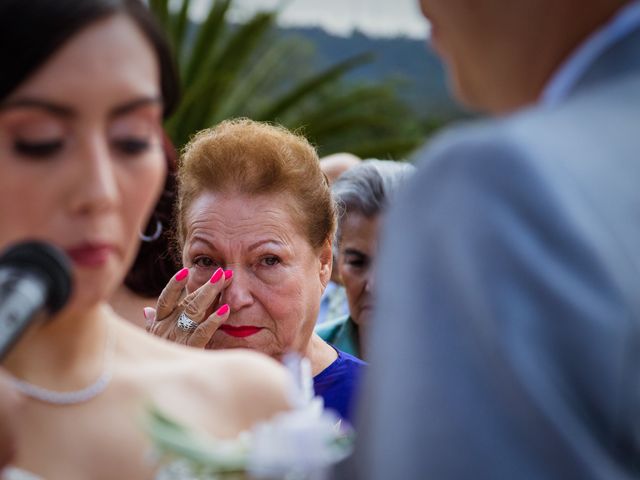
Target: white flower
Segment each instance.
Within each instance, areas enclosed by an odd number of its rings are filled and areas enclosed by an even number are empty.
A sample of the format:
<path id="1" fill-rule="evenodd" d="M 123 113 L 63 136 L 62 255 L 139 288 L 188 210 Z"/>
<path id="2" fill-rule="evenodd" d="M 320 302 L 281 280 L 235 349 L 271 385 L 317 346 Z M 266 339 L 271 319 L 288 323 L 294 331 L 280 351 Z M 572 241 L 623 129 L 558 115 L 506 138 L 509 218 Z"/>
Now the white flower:
<path id="1" fill-rule="evenodd" d="M 339 418 L 329 411 L 325 411 L 322 398 L 314 397 L 310 363 L 307 359 L 289 355 L 283 360 L 291 376 L 289 398 L 293 409 L 279 414 L 267 421 L 255 425 L 250 432 L 245 432 L 233 441 L 222 441 L 195 435 L 157 411 L 153 411 L 149 430 L 161 457 L 168 460 L 156 480 L 193 480 L 226 478 L 230 475 L 247 473 L 251 479 L 277 478 L 318 480 L 324 478 L 330 466 L 344 458 L 351 452 L 352 432 L 343 430 Z"/>
<path id="2" fill-rule="evenodd" d="M 303 478 L 313 474 L 320 475 L 332 465 L 346 456 L 350 451 L 337 442 L 342 433 L 338 431 L 339 419 L 331 413 L 322 410 L 322 399 L 317 399 L 306 407 L 280 414 L 271 420 L 257 425 L 252 429 L 247 469 L 254 478 L 280 478 L 290 475 Z"/>

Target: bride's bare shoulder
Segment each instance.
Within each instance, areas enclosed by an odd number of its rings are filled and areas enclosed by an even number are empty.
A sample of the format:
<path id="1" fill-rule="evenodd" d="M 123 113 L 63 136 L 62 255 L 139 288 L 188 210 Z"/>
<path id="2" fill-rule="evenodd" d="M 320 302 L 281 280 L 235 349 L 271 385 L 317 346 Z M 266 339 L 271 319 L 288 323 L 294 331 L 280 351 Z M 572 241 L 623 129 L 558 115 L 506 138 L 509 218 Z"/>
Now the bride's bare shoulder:
<path id="1" fill-rule="evenodd" d="M 287 397 L 290 380 L 283 366 L 264 354 L 248 350 L 224 350 L 222 351 L 199 351 L 199 359 L 197 363 L 201 367 L 198 374 L 207 388 L 207 380 L 212 372 L 217 372 L 220 379 L 224 378 L 227 385 L 230 403 L 240 412 L 251 412 L 255 420 L 271 416 L 275 413 L 289 408 Z"/>
<path id="2" fill-rule="evenodd" d="M 130 366 L 130 375 L 150 386 L 152 390 L 161 389 L 166 397 L 164 390 L 179 391 L 183 393 L 189 392 L 190 399 L 195 403 L 200 399 L 205 402 L 216 402 L 224 411 L 237 413 L 237 417 L 247 421 L 246 428 L 256 421 L 270 417 L 276 413 L 289 408 L 287 396 L 289 378 L 284 368 L 276 361 L 263 354 L 248 350 L 233 350 L 211 351 L 182 346 L 152 336 L 137 327 L 126 325 L 122 333 L 123 362 Z"/>
<path id="3" fill-rule="evenodd" d="M 289 386 L 289 378 L 284 368 L 278 363 L 265 355 L 247 350 L 208 351 L 193 349 L 180 361 L 181 379 L 188 385 L 187 389 L 211 405 L 216 405 L 218 412 L 225 412 L 226 420 L 232 423 L 234 431 L 248 430 L 257 422 L 269 419 L 279 412 L 290 409 L 287 394 Z M 219 425 L 220 421 L 217 415 L 213 422 Z"/>

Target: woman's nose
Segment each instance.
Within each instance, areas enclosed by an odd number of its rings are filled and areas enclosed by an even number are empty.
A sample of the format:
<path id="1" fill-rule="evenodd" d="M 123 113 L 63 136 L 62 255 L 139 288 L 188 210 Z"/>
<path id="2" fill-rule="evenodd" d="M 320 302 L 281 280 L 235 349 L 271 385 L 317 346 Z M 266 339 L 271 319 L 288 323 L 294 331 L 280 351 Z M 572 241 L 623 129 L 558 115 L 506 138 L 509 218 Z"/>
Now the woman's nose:
<path id="1" fill-rule="evenodd" d="M 118 204 L 119 190 L 117 178 L 116 165 L 111 156 L 106 139 L 96 134 L 94 137 L 86 139 L 78 149 L 78 160 L 74 166 L 76 170 L 76 175 L 80 176 L 80 181 L 73 181 L 74 188 L 72 199 L 72 208 L 76 213 L 89 214 L 108 210 Z"/>
<path id="2" fill-rule="evenodd" d="M 233 313 L 252 304 L 254 300 L 252 292 L 252 275 L 232 266 L 226 266 L 233 270 L 233 279 L 230 285 L 224 290 L 222 297 L 222 303 L 227 303 Z"/>
<path id="3" fill-rule="evenodd" d="M 365 276 L 364 281 L 364 291 L 368 294 L 372 294 L 375 287 L 375 273 L 373 269 L 369 269 L 369 270 Z"/>

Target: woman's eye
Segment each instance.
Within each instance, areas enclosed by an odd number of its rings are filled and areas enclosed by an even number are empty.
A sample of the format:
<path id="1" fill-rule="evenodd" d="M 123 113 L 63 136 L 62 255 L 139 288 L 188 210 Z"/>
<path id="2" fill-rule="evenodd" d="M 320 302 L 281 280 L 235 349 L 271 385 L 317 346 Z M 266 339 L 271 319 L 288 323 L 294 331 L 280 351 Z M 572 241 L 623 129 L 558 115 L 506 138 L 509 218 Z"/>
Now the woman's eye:
<path id="1" fill-rule="evenodd" d="M 64 145 L 63 140 L 31 141 L 21 140 L 15 140 L 14 147 L 15 152 L 21 155 L 36 158 L 46 158 L 54 155 L 61 151 Z"/>
<path id="2" fill-rule="evenodd" d="M 114 140 L 113 143 L 116 149 L 121 153 L 125 155 L 132 156 L 138 155 L 143 153 L 147 151 L 150 147 L 150 142 L 146 140 L 139 139 L 133 138 L 126 138 L 122 139 Z"/>
<path id="3" fill-rule="evenodd" d="M 215 261 L 210 258 L 206 257 L 199 257 L 194 260 L 193 263 L 197 266 L 204 268 L 212 268 L 218 264 Z"/>
<path id="4" fill-rule="evenodd" d="M 280 263 L 280 259 L 276 256 L 267 256 L 269 257 L 265 257 L 262 259 L 262 263 L 267 266 L 274 266 Z"/>
<path id="5" fill-rule="evenodd" d="M 357 256 L 355 257 L 350 257 L 346 258 L 345 263 L 347 265 L 356 268 L 364 268 L 369 264 L 368 259 L 364 257 Z"/>

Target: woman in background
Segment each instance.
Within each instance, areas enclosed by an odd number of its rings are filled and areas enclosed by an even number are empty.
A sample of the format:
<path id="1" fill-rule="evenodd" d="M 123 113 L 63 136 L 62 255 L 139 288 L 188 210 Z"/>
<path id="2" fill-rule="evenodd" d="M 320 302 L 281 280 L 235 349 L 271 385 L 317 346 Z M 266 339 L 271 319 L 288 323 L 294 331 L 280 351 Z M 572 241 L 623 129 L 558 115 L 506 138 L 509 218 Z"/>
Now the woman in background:
<path id="1" fill-rule="evenodd" d="M 368 324 L 375 305 L 375 300 L 372 295 L 374 283 L 374 267 L 378 245 L 378 237 L 385 209 L 415 170 L 411 164 L 389 161 L 367 160 L 342 174 L 332 185 L 332 192 L 341 212 L 336 233 L 337 270 L 346 291 L 350 314 L 318 326 L 315 331 L 325 340 L 337 348 L 360 358 L 364 358 L 364 341 Z"/>
<path id="2" fill-rule="evenodd" d="M 129 269 L 138 248 L 138 238 L 158 198 L 167 172 L 161 125 L 176 103 L 176 84 L 169 49 L 143 3 L 137 0 L 3 0 L 0 5 L 0 153 L 0 250 L 28 238 L 48 242 L 64 250 L 71 260 L 75 287 L 68 305 L 53 318 L 27 332 L 2 363 L 12 383 L 26 398 L 20 415 L 16 417 L 16 451 L 14 466 L 47 479 L 149 479 L 157 469 L 149 455 L 151 446 L 140 424 L 151 404 L 195 430 L 204 430 L 220 438 L 230 438 L 287 407 L 284 372 L 276 362 L 251 352 L 205 352 L 160 341 L 116 315 L 107 303 Z"/>
<path id="3" fill-rule="evenodd" d="M 250 348 L 280 360 L 289 352 L 295 352 L 310 359 L 316 394 L 323 397 L 326 408 L 333 410 L 346 420 L 351 422 L 351 408 L 364 362 L 330 346 L 313 332 L 317 317 L 322 293 L 330 278 L 332 266 L 332 241 L 335 228 L 335 209 L 328 184 L 320 168 L 317 153 L 307 140 L 280 127 L 248 120 L 225 121 L 214 128 L 200 132 L 186 147 L 180 164 L 177 217 L 175 222 L 184 269 L 178 278 L 172 279 L 158 301 L 157 321 L 149 327 L 153 333 L 177 342 L 208 349 Z M 193 293 L 212 283 L 223 287 L 202 295 Z"/>

